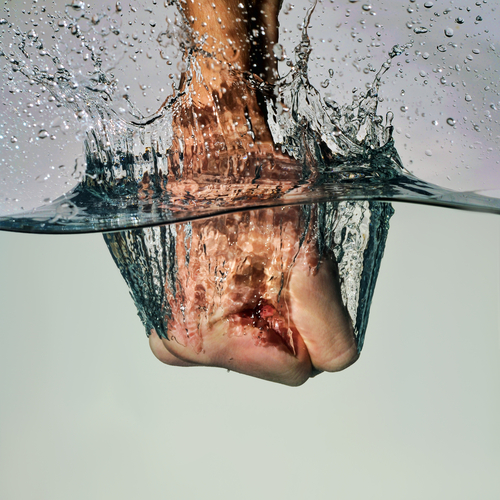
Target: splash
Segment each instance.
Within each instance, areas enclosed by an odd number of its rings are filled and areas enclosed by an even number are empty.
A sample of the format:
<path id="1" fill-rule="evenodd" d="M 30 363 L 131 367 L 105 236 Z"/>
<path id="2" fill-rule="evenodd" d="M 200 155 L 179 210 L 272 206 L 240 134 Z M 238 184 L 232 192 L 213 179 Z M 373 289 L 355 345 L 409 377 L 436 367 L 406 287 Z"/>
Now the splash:
<path id="1" fill-rule="evenodd" d="M 50 44 L 37 27 L 24 31 L 4 21 L 13 40 L 8 47 L 2 44 L 2 57 L 9 71 L 10 91 L 16 95 L 23 85 L 38 101 L 47 94 L 50 105 L 69 115 L 68 119 L 61 118 L 60 130 L 75 128 L 84 145 L 83 152 L 75 154 L 74 165 L 58 165 L 58 179 L 64 179 L 59 198 L 47 197 L 45 205 L 1 218 L 0 223 L 4 229 L 49 232 L 80 232 L 146 226 L 265 206 L 295 204 L 316 201 L 354 199 L 402 200 L 498 211 L 498 201 L 469 193 L 454 193 L 418 180 L 404 168 L 394 145 L 393 113 L 389 111 L 384 118 L 378 114 L 382 78 L 391 68 L 393 59 L 407 55 L 414 41 L 394 46 L 365 92 L 355 92 L 351 103 L 342 105 L 330 98 L 325 98 L 310 84 L 308 76 L 312 47 L 308 32 L 314 7 L 310 8 L 302 25 L 300 41 L 295 50 L 295 58 L 287 75 L 271 84 L 219 61 L 216 54 L 205 53 L 173 6 L 166 26 L 155 31 L 156 22 L 150 19 L 141 23 L 152 28 L 147 41 L 160 50 L 161 59 L 174 66 L 183 80 L 155 111 L 148 105 L 144 114 L 116 75 L 124 59 L 134 60 L 141 51 L 129 50 L 141 38 L 135 33 L 127 33 L 121 21 L 121 5 L 103 14 L 89 12 L 83 3 L 71 2 L 62 14 L 46 14 L 47 29 L 53 30 L 57 43 Z M 208 144 L 202 134 L 192 130 L 193 141 L 185 143 L 186 129 L 181 135 L 173 129 L 182 125 L 182 116 L 192 106 L 191 83 L 202 77 L 200 66 L 208 61 L 218 64 L 223 79 L 239 89 L 240 101 L 231 103 L 233 110 L 244 109 L 249 101 L 263 103 L 272 140 L 282 153 L 254 148 L 255 125 L 250 117 L 242 125 L 248 133 L 237 148 L 225 139 L 222 125 L 226 103 L 216 102 L 204 113 L 213 117 L 211 135 L 219 137 L 218 143 Z M 52 134 L 41 127 L 30 140 L 38 156 L 42 156 L 46 138 Z M 36 177 L 35 187 L 40 189 L 57 180 L 49 175 Z M 69 36 L 74 41 L 70 59 L 64 56 L 63 44 Z M 13 135 L 8 148 L 14 151 L 21 141 Z M 14 213 L 18 204 L 14 203 L 7 209 Z M 282 58 L 279 45 L 273 53 Z M 186 147 L 190 147 L 191 157 L 186 156 Z M 44 10 L 33 4 L 32 9 Z"/>

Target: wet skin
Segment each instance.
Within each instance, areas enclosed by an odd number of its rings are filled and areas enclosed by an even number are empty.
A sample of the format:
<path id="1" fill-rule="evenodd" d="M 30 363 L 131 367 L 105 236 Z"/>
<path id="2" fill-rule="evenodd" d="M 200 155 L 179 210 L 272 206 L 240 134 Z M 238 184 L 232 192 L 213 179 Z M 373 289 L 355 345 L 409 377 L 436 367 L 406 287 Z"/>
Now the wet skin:
<path id="1" fill-rule="evenodd" d="M 354 362 L 358 356 L 352 323 L 341 299 L 337 265 L 331 251 L 319 252 L 314 229 L 314 208 L 310 220 L 305 221 L 300 207 L 284 207 L 226 215 L 176 226 L 177 235 L 175 252 L 178 265 L 177 282 L 166 284 L 166 291 L 172 314 L 166 318 L 168 339 L 161 339 L 154 331 L 150 332 L 150 346 L 156 357 L 167 364 L 178 366 L 216 366 L 287 385 L 299 385 L 320 372 L 342 370 Z M 255 91 L 234 75 L 246 72 L 255 74 L 256 78 L 272 82 L 277 68 L 271 47 L 277 42 L 278 1 L 218 0 L 214 9 L 211 1 L 181 0 L 181 7 L 188 23 L 199 40 L 205 37 L 203 48 L 210 56 L 194 53 L 194 63 L 198 72 L 183 75 L 180 86 L 184 96 L 179 100 L 173 122 L 174 140 L 170 173 L 172 194 L 181 196 L 186 189 L 195 190 L 205 182 L 220 178 L 237 179 L 264 162 L 269 178 L 284 183 L 293 183 L 300 174 L 300 166 L 275 147 Z"/>

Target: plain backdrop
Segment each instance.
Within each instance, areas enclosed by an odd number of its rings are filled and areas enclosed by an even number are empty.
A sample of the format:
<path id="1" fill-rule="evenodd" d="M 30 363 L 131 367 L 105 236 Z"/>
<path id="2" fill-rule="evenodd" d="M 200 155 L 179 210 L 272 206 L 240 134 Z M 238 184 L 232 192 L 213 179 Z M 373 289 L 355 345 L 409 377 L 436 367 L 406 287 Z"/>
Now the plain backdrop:
<path id="1" fill-rule="evenodd" d="M 397 205 L 372 307 L 364 351 L 358 363 L 342 373 L 321 375 L 299 388 L 290 388 L 211 368 L 182 369 L 165 366 L 153 357 L 128 291 L 110 257 L 100 235 L 48 236 L 0 233 L 0 496 L 1 500 L 225 499 L 425 499 L 500 499 L 500 373 L 499 302 L 500 220 L 497 216 L 410 205 Z"/>

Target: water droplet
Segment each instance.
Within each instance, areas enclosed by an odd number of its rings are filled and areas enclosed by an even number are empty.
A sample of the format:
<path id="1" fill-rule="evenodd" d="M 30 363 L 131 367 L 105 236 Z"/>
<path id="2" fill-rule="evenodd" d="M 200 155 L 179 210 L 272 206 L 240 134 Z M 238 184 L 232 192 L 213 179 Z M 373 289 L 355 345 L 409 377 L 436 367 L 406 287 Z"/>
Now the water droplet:
<path id="1" fill-rule="evenodd" d="M 284 50 L 282 45 L 278 43 L 276 43 L 273 47 L 273 52 L 276 58 L 277 59 L 282 61 L 284 57 Z"/>
<path id="2" fill-rule="evenodd" d="M 446 79 L 444 76 L 440 78 L 440 83 L 444 85 L 445 84 L 447 83 Z"/>
<path id="3" fill-rule="evenodd" d="M 400 109 L 402 112 L 406 112 L 408 109 L 408 107 L 406 106 L 401 106 Z"/>
<path id="4" fill-rule="evenodd" d="M 428 1 L 424 3 L 424 7 L 427 8 L 432 8 L 434 4 L 432 1 Z"/>
<path id="5" fill-rule="evenodd" d="M 480 132 L 481 131 L 480 126 L 476 124 L 477 125 L 473 125 L 475 126 L 473 127 L 476 132 Z"/>
<path id="6" fill-rule="evenodd" d="M 10 140 L 11 143 L 17 143 L 18 141 L 17 137 L 13 136 L 12 136 Z"/>
<path id="7" fill-rule="evenodd" d="M 445 36 L 450 38 L 453 37 L 454 33 L 453 29 L 448 27 L 444 29 L 444 32 Z"/>
<path id="8" fill-rule="evenodd" d="M 445 46 L 441 44 L 442 45 L 438 45 L 437 48 L 437 50 L 441 52 L 446 52 L 446 50 L 447 50 Z"/>
<path id="9" fill-rule="evenodd" d="M 44 129 L 40 129 L 38 133 L 38 138 L 43 139 L 49 137 L 49 133 Z"/>
<path id="10" fill-rule="evenodd" d="M 459 24 L 463 24 L 465 22 L 463 18 L 461 17 L 457 17 L 455 20 L 456 23 Z"/>
<path id="11" fill-rule="evenodd" d="M 456 124 L 456 120 L 450 117 L 451 118 L 447 118 L 446 123 L 450 126 L 454 126 Z"/>
<path id="12" fill-rule="evenodd" d="M 479 22 L 483 20 L 482 17 L 478 15 L 476 18 L 476 21 Z"/>
<path id="13" fill-rule="evenodd" d="M 320 83 L 322 88 L 326 89 L 329 85 L 330 82 L 329 79 L 326 79 Z"/>
<path id="14" fill-rule="evenodd" d="M 415 27 L 413 31 L 417 34 L 423 34 L 428 32 L 429 31 L 428 28 L 421 26 L 417 27 Z"/>
<path id="15" fill-rule="evenodd" d="M 4 18 L 0 18 L 0 25 L 4 25 L 7 24 L 7 20 Z"/>
<path id="16" fill-rule="evenodd" d="M 371 10 L 372 9 L 372 5 L 370 4 L 363 4 L 362 7 L 363 10 L 367 12 Z"/>
<path id="17" fill-rule="evenodd" d="M 342 133 L 341 129 L 340 129 L 336 124 L 332 133 L 332 136 L 337 137 L 341 135 Z"/>
<path id="18" fill-rule="evenodd" d="M 81 11 L 85 10 L 85 3 L 81 1 L 77 0 L 72 0 L 68 7 L 72 8 L 75 11 Z"/>
<path id="19" fill-rule="evenodd" d="M 425 155 L 430 157 L 430 155 L 431 157 L 433 153 L 432 152 L 429 148 L 428 150 L 425 150 Z"/>
<path id="20" fill-rule="evenodd" d="M 472 98 L 469 94 L 465 94 L 465 101 L 469 102 L 473 99 Z"/>
<path id="21" fill-rule="evenodd" d="M 432 125 L 437 126 L 439 125 L 439 122 L 437 120 L 433 120 L 432 123 Z"/>
<path id="22" fill-rule="evenodd" d="M 334 71 L 333 69 L 329 69 L 329 75 L 331 79 L 334 75 Z"/>

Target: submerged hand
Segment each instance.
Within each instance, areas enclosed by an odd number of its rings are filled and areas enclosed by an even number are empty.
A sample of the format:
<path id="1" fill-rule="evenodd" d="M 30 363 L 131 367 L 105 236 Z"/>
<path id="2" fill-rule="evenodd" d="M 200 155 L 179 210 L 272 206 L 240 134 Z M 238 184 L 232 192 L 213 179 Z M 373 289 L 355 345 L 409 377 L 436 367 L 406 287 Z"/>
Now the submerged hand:
<path id="1" fill-rule="evenodd" d="M 205 221 L 195 221 L 189 225 L 190 238 L 186 238 L 188 224 L 177 225 L 175 255 L 179 266 L 175 283 L 169 283 L 167 293 L 171 310 L 170 317 L 165 319 L 168 338 L 161 339 L 155 331 L 151 332 L 150 345 L 156 357 L 167 364 L 177 366 L 217 366 L 261 378 L 290 385 L 299 385 L 318 372 L 343 370 L 358 358 L 352 322 L 342 302 L 336 261 L 328 252 L 320 256 L 313 225 L 306 226 L 300 207 L 285 207 L 221 216 Z"/>

